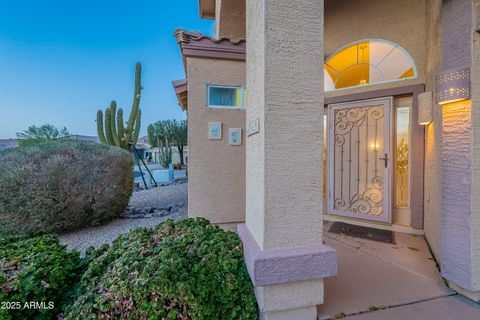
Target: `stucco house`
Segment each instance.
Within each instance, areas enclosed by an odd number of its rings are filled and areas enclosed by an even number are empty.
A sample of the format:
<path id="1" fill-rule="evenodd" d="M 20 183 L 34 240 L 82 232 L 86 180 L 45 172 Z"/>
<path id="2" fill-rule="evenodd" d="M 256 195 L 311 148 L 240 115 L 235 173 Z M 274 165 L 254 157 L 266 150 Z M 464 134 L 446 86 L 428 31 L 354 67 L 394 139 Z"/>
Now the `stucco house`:
<path id="1" fill-rule="evenodd" d="M 405 233 L 424 235 L 441 267 L 441 274 L 453 289 L 475 301 L 480 299 L 480 0 L 301 0 L 199 0 L 200 18 L 215 20 L 215 37 L 179 29 L 174 34 L 183 57 L 186 79 L 172 82 L 181 106 L 187 113 L 189 132 L 189 215 L 205 217 L 226 228 L 237 228 L 244 244 L 246 261 L 264 319 L 315 319 L 315 305 L 323 303 L 323 280 L 337 273 L 337 253 L 322 241 L 324 221 L 336 221 Z"/>

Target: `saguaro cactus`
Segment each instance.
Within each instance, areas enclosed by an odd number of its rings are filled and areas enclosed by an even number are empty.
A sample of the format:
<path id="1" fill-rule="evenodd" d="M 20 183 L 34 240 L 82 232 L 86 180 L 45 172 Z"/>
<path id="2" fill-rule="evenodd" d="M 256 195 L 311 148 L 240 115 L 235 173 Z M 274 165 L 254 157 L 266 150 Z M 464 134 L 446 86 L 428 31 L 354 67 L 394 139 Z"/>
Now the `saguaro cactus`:
<path id="1" fill-rule="evenodd" d="M 131 151 L 131 146 L 137 143 L 139 135 L 141 123 L 141 111 L 139 107 L 142 87 L 141 86 L 141 63 L 136 63 L 134 97 L 131 112 L 125 128 L 125 123 L 123 119 L 123 109 L 121 108 L 117 109 L 117 105 L 115 99 L 111 102 L 110 107 L 106 108 L 104 118 L 102 110 L 98 110 L 97 115 L 97 126 L 98 136 L 101 143 L 112 145 L 126 149 Z"/>

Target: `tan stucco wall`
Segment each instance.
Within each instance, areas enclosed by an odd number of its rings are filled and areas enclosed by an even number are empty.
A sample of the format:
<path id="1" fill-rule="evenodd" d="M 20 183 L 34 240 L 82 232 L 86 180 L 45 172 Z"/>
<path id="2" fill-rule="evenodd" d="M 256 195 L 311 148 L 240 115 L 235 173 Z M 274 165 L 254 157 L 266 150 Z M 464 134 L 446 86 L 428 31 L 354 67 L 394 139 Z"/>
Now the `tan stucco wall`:
<path id="1" fill-rule="evenodd" d="M 246 17 L 245 0 L 216 0 L 216 16 L 215 33 L 217 38 L 226 37 L 234 41 L 246 38 Z"/>
<path id="2" fill-rule="evenodd" d="M 323 174 L 323 79 L 323 43 L 322 2 L 309 0 L 294 3 L 284 0 L 272 0 L 268 1 L 248 1 L 247 52 L 247 81 L 248 95 L 247 124 L 259 118 L 260 132 L 247 138 L 247 196 L 246 223 L 261 249 L 266 251 L 279 249 L 300 247 L 322 242 Z"/>
<path id="3" fill-rule="evenodd" d="M 205 217 L 214 223 L 223 224 L 245 221 L 245 132 L 242 132 L 242 146 L 231 146 L 228 142 L 228 136 L 229 128 L 245 128 L 245 110 L 210 109 L 206 107 L 206 88 L 207 84 L 245 85 L 245 62 L 196 58 L 187 58 L 188 94 L 188 121 L 189 169 L 188 204 L 190 217 Z M 208 140 L 208 122 L 222 122 L 222 140 Z"/>
<path id="4" fill-rule="evenodd" d="M 248 138 L 249 140 L 246 150 L 246 157 L 247 161 L 246 166 L 249 166 L 249 173 L 246 179 L 247 188 L 246 215 L 247 224 L 248 228 L 261 247 L 263 244 L 263 235 L 265 232 L 265 224 L 263 213 L 265 210 L 265 164 L 265 144 L 263 143 L 265 138 L 265 129 L 264 131 L 265 116 L 263 108 L 264 102 L 265 83 L 264 79 L 266 58 L 265 51 L 265 24 L 263 20 L 265 9 L 265 3 L 261 1 L 248 0 L 247 5 L 247 34 L 253 34 L 256 36 L 248 36 L 247 41 L 247 62 L 246 71 L 248 75 L 247 80 L 247 100 L 249 105 L 260 104 L 262 108 L 254 107 L 248 109 L 247 121 L 258 119 L 260 126 L 260 132 Z"/>
<path id="5" fill-rule="evenodd" d="M 441 223 L 442 201 L 442 108 L 434 102 L 432 116 L 433 122 L 425 128 L 425 155 L 424 188 L 425 192 L 424 199 L 424 224 L 425 236 L 437 260 L 440 261 L 440 243 Z M 427 0 L 428 9 L 427 14 L 427 43 L 426 68 L 425 91 L 431 91 L 435 97 L 435 77 L 441 69 L 442 60 L 441 39 L 442 15 L 441 17 L 442 0 Z"/>
<path id="6" fill-rule="evenodd" d="M 369 90 L 415 83 L 423 83 L 425 66 L 426 14 L 425 0 L 379 0 L 325 0 L 325 58 L 341 47 L 352 42 L 364 39 L 373 38 L 383 39 L 395 42 L 407 50 L 415 62 L 417 68 L 418 78 L 414 80 L 408 80 L 380 86 L 371 86 L 358 89 L 363 92 Z M 347 94 L 357 91 L 353 90 L 340 90 L 334 94 L 330 93 L 326 96 Z"/>

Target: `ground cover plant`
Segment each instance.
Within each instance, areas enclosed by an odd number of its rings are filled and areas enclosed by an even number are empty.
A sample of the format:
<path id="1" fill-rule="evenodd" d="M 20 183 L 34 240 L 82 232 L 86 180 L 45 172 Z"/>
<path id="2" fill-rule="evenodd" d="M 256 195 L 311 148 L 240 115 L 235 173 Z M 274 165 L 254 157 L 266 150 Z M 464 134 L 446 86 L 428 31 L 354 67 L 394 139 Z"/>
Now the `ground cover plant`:
<path id="1" fill-rule="evenodd" d="M 227 232 L 203 219 L 187 219 L 176 222 L 168 221 L 152 229 L 137 229 L 116 239 L 110 247 L 97 250 L 97 258 L 92 260 L 80 283 L 80 295 L 72 306 L 67 309 L 66 319 L 206 319 L 257 319 L 257 310 L 253 288 L 243 261 L 243 251 L 240 239 L 234 232 Z"/>
<path id="2" fill-rule="evenodd" d="M 32 319 L 41 320 L 57 319 L 57 315 L 61 312 L 65 305 L 71 303 L 75 294 L 75 288 L 86 266 L 87 259 L 81 259 L 78 252 L 67 252 L 66 248 L 60 244 L 55 236 L 43 235 L 43 236 L 27 239 L 9 237 L 0 239 L 0 320 L 28 320 Z"/>
<path id="3" fill-rule="evenodd" d="M 86 142 L 72 141 L 53 141 L 13 149 L 0 152 L 0 235 L 13 234 L 35 235 L 68 231 L 78 228 L 97 225 L 118 217 L 127 207 L 133 188 L 133 159 L 129 152 L 119 148 Z"/>

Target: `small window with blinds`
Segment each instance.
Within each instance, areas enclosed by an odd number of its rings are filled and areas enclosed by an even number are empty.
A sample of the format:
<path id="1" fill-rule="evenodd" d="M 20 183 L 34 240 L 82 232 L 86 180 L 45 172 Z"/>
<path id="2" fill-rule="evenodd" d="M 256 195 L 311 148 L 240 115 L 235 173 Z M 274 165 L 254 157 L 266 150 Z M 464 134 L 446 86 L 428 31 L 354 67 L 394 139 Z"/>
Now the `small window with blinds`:
<path id="1" fill-rule="evenodd" d="M 246 92 L 245 87 L 241 86 L 212 85 L 207 85 L 207 106 L 210 108 L 237 109 L 245 109 L 245 100 Z"/>

